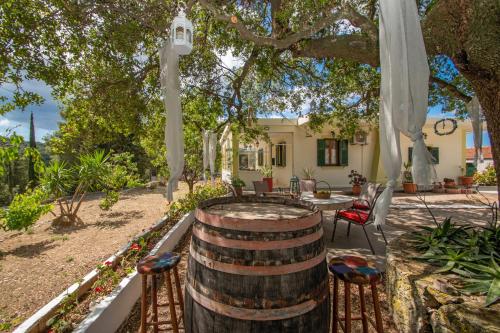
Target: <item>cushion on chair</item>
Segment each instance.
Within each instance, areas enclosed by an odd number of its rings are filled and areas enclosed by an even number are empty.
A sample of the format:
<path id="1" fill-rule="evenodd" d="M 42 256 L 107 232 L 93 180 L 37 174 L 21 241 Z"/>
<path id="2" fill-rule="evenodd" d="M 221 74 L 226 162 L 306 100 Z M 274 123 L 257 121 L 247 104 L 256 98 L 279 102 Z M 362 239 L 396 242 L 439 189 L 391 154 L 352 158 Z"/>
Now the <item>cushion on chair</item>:
<path id="1" fill-rule="evenodd" d="M 366 212 L 358 210 L 343 210 L 338 212 L 338 217 L 341 218 L 349 220 L 355 222 L 355 223 L 364 224 L 368 221 L 369 214 Z"/>
<path id="2" fill-rule="evenodd" d="M 352 208 L 360 210 L 370 210 L 370 206 L 365 203 L 362 201 L 355 200 L 353 203 L 353 204 Z"/>
<path id="3" fill-rule="evenodd" d="M 368 284 L 372 282 L 378 282 L 381 278 L 381 274 L 373 262 L 357 256 L 341 256 L 339 257 L 334 257 L 330 260 L 328 265 L 330 272 L 342 280 L 346 282 L 357 284 Z"/>
<path id="4" fill-rule="evenodd" d="M 148 256 L 139 261 L 137 265 L 137 271 L 141 274 L 158 274 L 167 271 L 176 266 L 179 262 L 181 258 L 179 254 L 171 252 L 165 252 L 165 253 L 157 255 Z"/>

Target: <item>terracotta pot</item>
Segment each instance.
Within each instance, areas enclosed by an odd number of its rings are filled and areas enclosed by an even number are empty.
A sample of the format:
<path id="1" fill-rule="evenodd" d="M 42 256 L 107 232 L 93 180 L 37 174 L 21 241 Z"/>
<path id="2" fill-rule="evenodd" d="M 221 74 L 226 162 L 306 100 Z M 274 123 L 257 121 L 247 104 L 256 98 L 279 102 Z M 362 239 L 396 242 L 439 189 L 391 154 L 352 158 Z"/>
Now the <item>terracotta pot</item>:
<path id="1" fill-rule="evenodd" d="M 236 195 L 237 196 L 239 197 L 243 195 L 243 188 L 241 187 L 234 187 Z"/>
<path id="2" fill-rule="evenodd" d="M 361 185 L 357 184 L 356 184 L 352 186 L 352 189 L 353 195 L 358 196 L 360 195 L 361 191 Z"/>
<path id="3" fill-rule="evenodd" d="M 459 194 L 461 193 L 461 189 L 455 188 L 447 188 L 446 191 L 447 194 Z"/>
<path id="4" fill-rule="evenodd" d="M 451 181 L 453 182 L 445 182 L 444 187 L 448 189 L 452 189 L 456 187 L 456 185 L 455 181 Z"/>
<path id="5" fill-rule="evenodd" d="M 461 194 L 470 194 L 474 193 L 474 190 L 471 188 L 462 188 L 461 190 Z"/>
<path id="6" fill-rule="evenodd" d="M 417 192 L 417 185 L 414 183 L 403 183 L 403 188 L 405 193 L 413 194 Z"/>
<path id="7" fill-rule="evenodd" d="M 273 188 L 273 178 L 271 177 L 265 177 L 264 176 L 263 181 L 267 182 L 268 186 L 268 191 L 271 192 L 272 192 Z"/>
<path id="8" fill-rule="evenodd" d="M 471 176 L 460 176 L 459 179 L 459 183 L 464 186 L 471 187 L 469 186 L 473 185 L 473 177 Z"/>

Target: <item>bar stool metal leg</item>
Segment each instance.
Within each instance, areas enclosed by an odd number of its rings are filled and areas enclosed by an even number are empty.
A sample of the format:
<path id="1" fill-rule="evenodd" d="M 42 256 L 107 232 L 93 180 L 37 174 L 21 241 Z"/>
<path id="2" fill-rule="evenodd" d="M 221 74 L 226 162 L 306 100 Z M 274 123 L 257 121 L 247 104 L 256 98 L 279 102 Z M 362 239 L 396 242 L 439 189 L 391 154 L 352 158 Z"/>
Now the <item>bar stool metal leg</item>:
<path id="1" fill-rule="evenodd" d="M 338 293 L 339 282 L 337 276 L 334 275 L 333 292 L 333 312 L 332 333 L 337 333 L 338 331 L 338 324 L 339 318 L 338 311 L 339 313 L 338 304 Z"/>
<path id="2" fill-rule="evenodd" d="M 351 333 L 351 304 L 350 287 L 351 283 L 344 281 L 345 305 L 345 328 L 344 332 L 347 333 Z"/>
<path id="3" fill-rule="evenodd" d="M 166 278 L 167 292 L 168 296 L 169 304 L 171 319 L 172 328 L 174 333 L 178 333 L 178 325 L 176 312 L 173 294 L 172 283 L 171 279 L 170 270 L 165 273 Z"/>
<path id="4" fill-rule="evenodd" d="M 146 333 L 147 323 L 146 324 L 147 318 L 147 275 L 143 275 L 141 276 L 142 280 L 142 284 L 141 305 L 141 322 L 140 333 Z"/>
<path id="5" fill-rule="evenodd" d="M 371 282 L 371 288 L 375 314 L 376 323 L 376 327 L 377 333 L 383 333 L 383 328 L 382 319 L 378 294 L 377 288 L 375 282 Z"/>
<path id="6" fill-rule="evenodd" d="M 364 292 L 364 288 L 362 284 L 359 284 L 358 287 L 359 287 L 360 303 L 361 313 L 361 317 L 363 329 L 363 333 L 368 333 L 368 322 L 367 318 L 366 305 Z"/>
<path id="7" fill-rule="evenodd" d="M 156 275 L 152 275 L 152 285 L 151 289 L 152 305 L 152 310 L 153 314 L 152 319 L 153 331 L 154 333 L 158 333 L 158 313 L 157 292 L 157 277 Z"/>

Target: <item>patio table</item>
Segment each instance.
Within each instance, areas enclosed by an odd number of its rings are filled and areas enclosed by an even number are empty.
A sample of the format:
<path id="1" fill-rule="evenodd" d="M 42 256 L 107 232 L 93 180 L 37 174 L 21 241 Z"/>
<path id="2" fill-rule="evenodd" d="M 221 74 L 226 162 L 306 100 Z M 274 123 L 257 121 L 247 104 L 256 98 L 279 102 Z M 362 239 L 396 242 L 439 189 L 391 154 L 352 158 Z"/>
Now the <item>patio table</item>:
<path id="1" fill-rule="evenodd" d="M 333 195 L 328 199 L 318 199 L 314 197 L 313 192 L 302 192 L 300 198 L 302 200 L 313 203 L 315 205 L 322 211 L 327 210 L 335 210 L 346 209 L 352 207 L 354 199 L 355 198 L 343 195 Z"/>

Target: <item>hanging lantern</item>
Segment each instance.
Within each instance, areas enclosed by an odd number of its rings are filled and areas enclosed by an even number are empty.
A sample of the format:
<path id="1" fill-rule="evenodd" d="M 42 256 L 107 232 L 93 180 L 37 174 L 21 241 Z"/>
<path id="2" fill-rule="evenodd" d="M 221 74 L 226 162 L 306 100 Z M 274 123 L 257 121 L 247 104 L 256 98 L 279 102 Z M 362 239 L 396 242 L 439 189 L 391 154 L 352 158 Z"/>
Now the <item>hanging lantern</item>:
<path id="1" fill-rule="evenodd" d="M 186 17 L 183 9 L 181 9 L 179 15 L 175 17 L 171 25 L 171 29 L 170 33 L 171 43 L 172 47 L 176 50 L 177 54 L 182 55 L 187 55 L 191 52 L 192 48 L 193 28 L 192 22 L 188 19 Z"/>
<path id="2" fill-rule="evenodd" d="M 290 193 L 296 196 L 298 196 L 300 193 L 300 186 L 299 182 L 300 182 L 299 178 L 297 176 L 293 176 L 290 180 Z"/>

